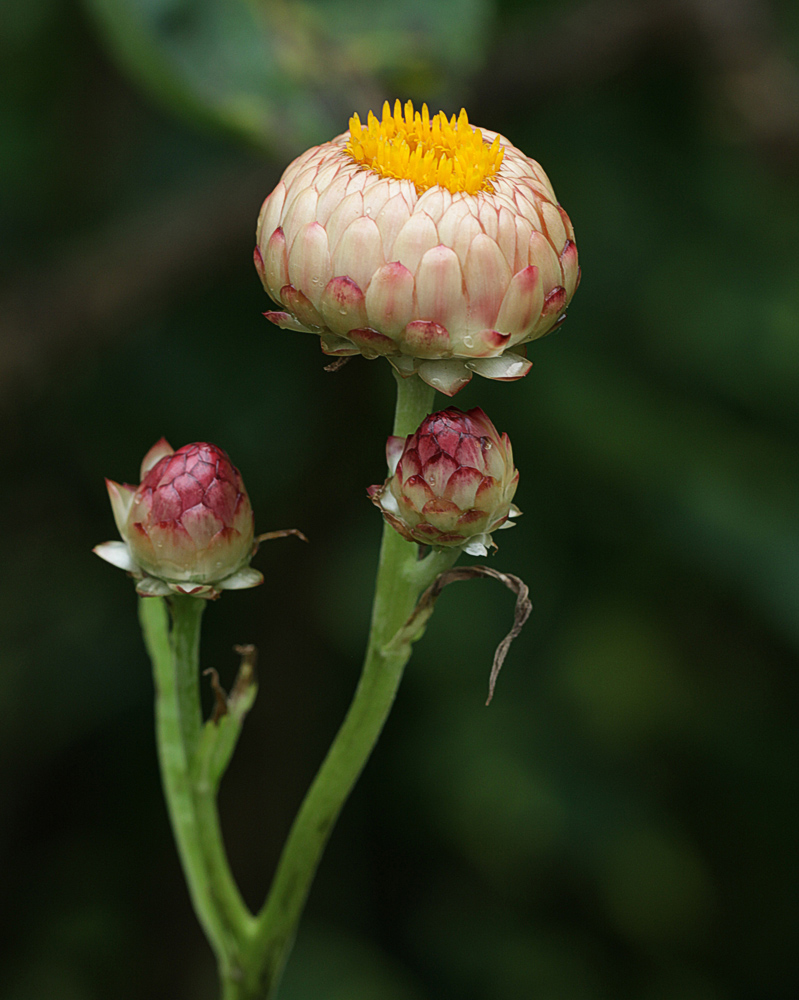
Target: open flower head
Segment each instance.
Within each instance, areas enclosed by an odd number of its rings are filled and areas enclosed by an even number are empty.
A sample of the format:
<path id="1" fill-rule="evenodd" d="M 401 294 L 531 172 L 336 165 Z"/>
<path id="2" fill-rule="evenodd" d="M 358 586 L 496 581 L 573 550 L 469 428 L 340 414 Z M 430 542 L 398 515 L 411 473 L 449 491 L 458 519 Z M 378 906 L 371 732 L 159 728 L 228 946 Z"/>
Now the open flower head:
<path id="1" fill-rule="evenodd" d="M 416 373 L 440 391 L 453 396 L 476 372 L 490 378 L 515 381 L 530 369 L 523 345 L 549 332 L 562 321 L 580 277 L 573 229 L 542 168 L 499 134 L 471 126 L 465 111 L 450 118 L 396 102 L 393 111 L 386 102 L 380 120 L 370 112 L 365 124 L 354 114 L 347 132 L 304 153 L 290 165 L 262 207 L 257 226 L 256 267 L 269 296 L 282 307 L 265 315 L 282 328 L 319 334 L 325 354 L 384 356 L 406 377 Z"/>
<path id="2" fill-rule="evenodd" d="M 507 435 L 500 435 L 482 409 L 475 408 L 465 412 L 451 407 L 426 417 L 415 433 L 405 438 L 389 436 L 386 451 L 390 474 L 383 484 L 370 487 L 367 493 L 391 525 L 407 540 L 440 547 L 460 546 L 470 555 L 486 555 L 488 547 L 495 546 L 490 535 L 495 529 L 514 526 L 509 519 L 521 513 L 512 502 L 520 477 L 514 466 L 511 445 Z"/>
<path id="3" fill-rule="evenodd" d="M 175 451 L 163 438 L 146 455 L 141 466 L 141 482 L 138 487 L 105 480 L 116 523 L 123 541 L 100 544 L 94 551 L 107 561 L 130 572 L 137 580 L 137 591 L 144 596 L 167 596 L 172 592 L 213 599 L 224 589 L 242 589 L 263 583 L 262 574 L 247 565 L 255 550 L 253 512 L 240 475 L 224 451 L 208 443 L 189 444 Z"/>

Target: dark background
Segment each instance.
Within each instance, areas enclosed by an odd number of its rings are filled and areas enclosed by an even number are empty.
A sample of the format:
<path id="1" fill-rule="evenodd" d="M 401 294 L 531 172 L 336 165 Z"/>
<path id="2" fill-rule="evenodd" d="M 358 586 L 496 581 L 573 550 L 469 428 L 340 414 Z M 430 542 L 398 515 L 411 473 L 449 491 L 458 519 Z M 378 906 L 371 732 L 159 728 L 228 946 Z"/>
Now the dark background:
<path id="1" fill-rule="evenodd" d="M 115 534 L 102 476 L 134 482 L 143 453 L 164 433 L 175 447 L 204 438 L 225 447 L 245 476 L 261 531 L 299 526 L 312 542 L 271 541 L 256 558 L 266 586 L 226 596 L 206 612 L 202 660 L 231 682 L 237 641 L 259 645 L 261 689 L 221 795 L 231 859 L 247 900 L 259 906 L 291 818 L 350 700 L 364 643 L 380 522 L 363 489 L 382 479 L 394 390 L 388 364 L 357 359 L 330 375 L 314 337 L 278 331 L 259 315 L 269 305 L 250 261 L 258 207 L 293 155 L 346 129 L 349 114 L 407 95 L 501 132 L 543 164 L 576 228 L 584 276 L 563 331 L 531 347 L 532 373 L 510 386 L 475 378 L 455 402 L 484 408 L 515 443 L 523 518 L 491 563 L 528 581 L 535 611 L 508 658 L 491 708 L 483 707 L 492 650 L 511 622 L 512 596 L 487 580 L 450 587 L 415 654 L 385 735 L 337 828 L 315 884 L 280 1000 L 776 1000 L 795 996 L 796 665 L 799 642 L 799 6 L 791 2 L 667 0 L 663 3 L 457 0 L 435 3 L 202 0 L 17 0 L 0 11 L 0 413 L 2 417 L 2 665 L 0 673 L 0 996 L 4 1000 L 210 1000 L 216 995 L 212 959 L 189 906 L 163 805 L 154 750 L 151 677 L 137 628 L 132 583 L 89 551 Z"/>

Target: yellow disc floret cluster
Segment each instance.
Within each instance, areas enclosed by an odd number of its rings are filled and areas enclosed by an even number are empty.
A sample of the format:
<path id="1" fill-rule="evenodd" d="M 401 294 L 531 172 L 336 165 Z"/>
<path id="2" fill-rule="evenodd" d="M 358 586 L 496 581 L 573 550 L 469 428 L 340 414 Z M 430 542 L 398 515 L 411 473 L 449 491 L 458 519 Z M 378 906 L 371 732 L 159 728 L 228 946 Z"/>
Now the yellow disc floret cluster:
<path id="1" fill-rule="evenodd" d="M 345 150 L 357 162 L 385 177 L 412 180 L 419 194 L 436 184 L 450 191 L 474 194 L 482 191 L 494 192 L 490 179 L 498 172 L 504 155 L 497 136 L 489 146 L 483 140 L 481 131 L 470 125 L 466 111 L 462 109 L 459 115 L 449 118 L 441 111 L 431 118 L 426 103 L 420 112 L 415 112 L 411 100 L 406 102 L 404 112 L 398 99 L 392 113 L 388 102 L 384 102 L 381 121 L 370 110 L 365 127 L 355 113 L 349 123 L 350 136 Z"/>

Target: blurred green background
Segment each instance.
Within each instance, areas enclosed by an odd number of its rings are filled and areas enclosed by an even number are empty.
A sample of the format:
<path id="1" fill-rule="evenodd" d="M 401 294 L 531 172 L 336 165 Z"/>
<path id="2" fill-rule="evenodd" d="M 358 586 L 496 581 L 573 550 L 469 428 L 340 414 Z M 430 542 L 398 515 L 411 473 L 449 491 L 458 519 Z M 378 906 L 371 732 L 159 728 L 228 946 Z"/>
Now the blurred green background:
<path id="1" fill-rule="evenodd" d="M 269 305 L 250 261 L 256 212 L 289 159 L 388 97 L 415 98 L 501 132 L 543 164 L 576 228 L 584 277 L 563 332 L 531 346 L 532 373 L 512 386 L 475 379 L 455 400 L 463 409 L 480 404 L 515 442 L 523 518 L 492 563 L 528 581 L 535 611 L 509 655 L 491 708 L 483 707 L 492 650 L 511 623 L 513 597 L 487 580 L 450 587 L 414 656 L 387 731 L 339 824 L 320 870 L 280 1000 L 778 1000 L 795 997 L 796 675 L 799 623 L 799 6 L 779 2 L 555 0 L 279 0 L 11 0 L 0 9 L 0 402 L 4 480 L 0 729 L 0 997 L 4 1000 L 214 1000 L 212 958 L 189 906 L 161 797 L 153 742 L 152 691 L 129 579 L 91 555 L 91 545 L 116 536 L 102 476 L 134 482 L 142 455 L 162 433 L 176 446 L 205 438 L 226 448 L 245 476 L 261 531 L 299 526 L 312 542 L 272 541 L 257 556 L 266 586 L 226 597 L 207 612 L 202 657 L 231 682 L 237 641 L 258 644 L 262 687 L 221 796 L 232 864 L 252 905 L 260 904 L 290 820 L 346 708 L 360 667 L 380 524 L 363 488 L 381 480 L 394 392 L 388 364 L 358 359 L 331 375 L 314 337 L 280 332 L 259 315 Z"/>

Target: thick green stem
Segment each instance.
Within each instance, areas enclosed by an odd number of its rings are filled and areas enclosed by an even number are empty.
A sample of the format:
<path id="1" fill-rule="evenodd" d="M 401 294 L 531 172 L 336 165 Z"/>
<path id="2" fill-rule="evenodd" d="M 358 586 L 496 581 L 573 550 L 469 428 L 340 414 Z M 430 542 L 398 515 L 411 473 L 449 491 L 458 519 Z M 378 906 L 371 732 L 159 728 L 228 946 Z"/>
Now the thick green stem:
<path id="1" fill-rule="evenodd" d="M 147 647 L 153 664 L 156 689 L 156 724 L 158 752 L 167 806 L 181 861 L 195 911 L 216 955 L 225 997 L 236 997 L 236 992 L 229 992 L 242 980 L 241 961 L 242 942 L 249 936 L 252 917 L 241 898 L 231 873 L 223 845 L 216 802 L 216 789 L 202 774 L 197 755 L 203 728 L 200 694 L 199 649 L 201 619 L 206 601 L 176 594 L 169 603 L 172 614 L 172 626 L 170 631 L 166 602 L 158 598 L 142 598 L 139 605 L 141 622 Z"/>
<path id="2" fill-rule="evenodd" d="M 350 709 L 298 813 L 281 856 L 266 904 L 259 914 L 245 960 L 245 980 L 240 997 L 244 1000 L 265 1000 L 274 996 L 320 858 L 340 811 L 373 750 L 391 708 L 410 652 L 409 646 L 393 652 L 386 649 L 387 644 L 410 615 L 422 590 L 441 572 L 453 564 L 459 552 L 433 552 L 420 564 L 417 558 L 417 546 L 404 540 L 389 524 L 384 525 L 369 639 L 363 670 Z M 399 379 L 394 435 L 404 436 L 414 431 L 433 406 L 434 391 L 416 377 L 406 380 Z"/>

